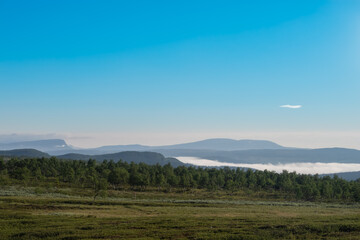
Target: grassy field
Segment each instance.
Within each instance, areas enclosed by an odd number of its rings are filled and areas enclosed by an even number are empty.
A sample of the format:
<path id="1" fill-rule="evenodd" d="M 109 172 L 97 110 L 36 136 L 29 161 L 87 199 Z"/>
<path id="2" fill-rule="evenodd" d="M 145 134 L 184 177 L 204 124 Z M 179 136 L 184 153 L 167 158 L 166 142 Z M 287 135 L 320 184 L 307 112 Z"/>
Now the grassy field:
<path id="1" fill-rule="evenodd" d="M 142 239 L 360 239 L 360 206 L 325 203 L 318 203 L 252 200 L 240 195 L 228 195 L 203 191 L 199 192 L 178 193 L 117 191 L 110 192 L 109 197 L 96 199 L 95 203 L 86 192 L 79 192 L 75 189 L 60 189 L 56 191 L 45 191 L 47 189 L 11 187 L 0 189 L 0 239 L 129 239 L 137 238 Z"/>

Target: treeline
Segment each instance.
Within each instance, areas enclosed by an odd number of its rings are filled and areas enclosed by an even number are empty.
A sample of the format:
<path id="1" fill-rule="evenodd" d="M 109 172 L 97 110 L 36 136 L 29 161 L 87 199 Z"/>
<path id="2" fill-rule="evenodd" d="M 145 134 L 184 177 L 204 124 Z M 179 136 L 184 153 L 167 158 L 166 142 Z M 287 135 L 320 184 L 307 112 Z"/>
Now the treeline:
<path id="1" fill-rule="evenodd" d="M 219 169 L 213 168 L 188 167 L 182 166 L 174 168 L 169 164 L 162 166 L 158 164 L 153 165 L 129 163 L 121 161 L 117 162 L 106 160 L 100 163 L 93 160 L 84 161 L 72 160 L 61 160 L 51 156 L 51 158 L 21 159 L 0 160 L 0 185 L 17 183 L 56 182 L 68 184 L 74 187 L 93 188 L 95 197 L 103 191 L 109 189 L 118 189 L 129 187 L 140 190 L 145 190 L 149 187 L 154 187 L 165 190 L 178 189 L 192 189 L 223 190 L 231 192 L 242 190 L 277 192 L 294 199 L 313 201 L 319 200 L 332 201 L 336 200 L 349 202 L 360 201 L 360 180 L 354 181 L 347 181 L 337 177 L 320 177 L 316 175 L 308 175 L 292 173 L 284 171 L 280 174 L 274 172 L 224 168 Z"/>

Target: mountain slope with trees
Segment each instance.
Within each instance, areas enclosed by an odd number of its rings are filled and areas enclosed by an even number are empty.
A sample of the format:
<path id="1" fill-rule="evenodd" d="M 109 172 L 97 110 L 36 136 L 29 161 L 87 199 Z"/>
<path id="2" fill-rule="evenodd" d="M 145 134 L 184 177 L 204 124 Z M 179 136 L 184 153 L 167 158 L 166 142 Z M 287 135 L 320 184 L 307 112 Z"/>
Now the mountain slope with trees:
<path id="1" fill-rule="evenodd" d="M 164 165 L 169 163 L 174 166 L 179 166 L 184 164 L 175 158 L 170 158 L 172 157 L 165 158 L 162 154 L 154 152 L 148 152 L 128 151 L 116 153 L 111 154 L 93 155 L 71 154 L 67 154 L 58 156 L 56 157 L 60 159 L 79 160 L 86 160 L 93 159 L 98 161 L 109 160 L 119 161 L 120 160 L 127 162 L 141 163 L 141 162 L 152 165 L 157 164 Z"/>
<path id="2" fill-rule="evenodd" d="M 16 150 L 0 151 L 0 157 L 11 157 L 30 158 L 35 158 L 42 157 L 47 158 L 45 157 L 50 157 L 50 155 L 46 153 L 33 149 L 14 149 Z"/>

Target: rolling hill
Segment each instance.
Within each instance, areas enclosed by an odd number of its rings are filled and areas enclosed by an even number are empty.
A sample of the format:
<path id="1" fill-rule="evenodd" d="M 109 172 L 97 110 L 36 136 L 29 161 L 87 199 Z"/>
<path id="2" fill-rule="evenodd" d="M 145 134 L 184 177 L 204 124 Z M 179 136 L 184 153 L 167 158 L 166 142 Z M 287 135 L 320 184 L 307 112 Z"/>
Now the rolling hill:
<path id="1" fill-rule="evenodd" d="M 168 157 L 164 157 L 162 154 L 153 152 L 142 152 L 130 151 L 121 152 L 112 154 L 94 155 L 90 155 L 76 154 L 72 153 L 59 156 L 55 156 L 59 159 L 70 160 L 82 160 L 86 161 L 90 159 L 94 159 L 98 161 L 108 160 L 112 160 L 117 161 L 122 160 L 126 162 L 131 162 L 138 163 L 142 162 L 147 164 L 152 165 L 158 164 L 163 165 L 170 163 L 173 167 L 184 165 L 184 164 L 175 158 Z M 52 157 L 48 154 L 34 149 L 15 149 L 17 150 L 0 151 L 0 157 L 10 157 L 27 158 L 40 158 L 42 157 L 47 158 Z"/>
<path id="2" fill-rule="evenodd" d="M 127 151 L 116 153 L 110 154 L 96 155 L 92 155 L 74 154 L 74 153 L 57 156 L 57 158 L 61 159 L 82 160 L 94 159 L 98 161 L 108 160 L 112 160 L 117 161 L 122 160 L 126 162 L 130 162 L 139 163 L 141 162 L 152 165 L 157 164 L 164 165 L 168 163 L 175 167 L 177 166 L 184 165 L 184 164 L 175 158 L 170 158 L 172 157 L 165 158 L 162 154 L 153 152 L 147 152 Z"/>
<path id="3" fill-rule="evenodd" d="M 33 158 L 50 157 L 50 155 L 46 153 L 33 149 L 18 149 L 14 150 L 0 151 L 0 156 L 4 157 L 8 157 L 29 158 Z"/>

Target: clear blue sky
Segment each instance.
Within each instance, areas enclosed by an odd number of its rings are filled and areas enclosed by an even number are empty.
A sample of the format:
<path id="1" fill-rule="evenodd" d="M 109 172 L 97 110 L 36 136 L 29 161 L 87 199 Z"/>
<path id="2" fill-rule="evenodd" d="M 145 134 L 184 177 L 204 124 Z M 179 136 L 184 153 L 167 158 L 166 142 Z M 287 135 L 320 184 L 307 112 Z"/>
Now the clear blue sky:
<path id="1" fill-rule="evenodd" d="M 204 132 L 208 138 L 212 132 L 304 132 L 360 132 L 360 1 L 353 0 L 341 1 L 287 1 L 90 1 L 36 1 L 0 0 L 0 133 L 121 133 L 162 132 L 174 135 L 185 132 Z M 297 109 L 279 108 L 286 104 L 303 106 Z"/>

